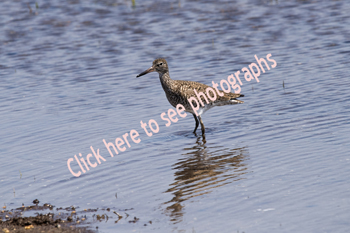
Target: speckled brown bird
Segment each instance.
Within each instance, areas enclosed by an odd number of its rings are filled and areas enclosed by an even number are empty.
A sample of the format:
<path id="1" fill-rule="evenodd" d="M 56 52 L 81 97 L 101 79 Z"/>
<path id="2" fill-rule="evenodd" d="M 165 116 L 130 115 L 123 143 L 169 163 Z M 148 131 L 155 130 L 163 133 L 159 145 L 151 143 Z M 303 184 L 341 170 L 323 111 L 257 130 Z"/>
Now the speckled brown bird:
<path id="1" fill-rule="evenodd" d="M 203 136 L 205 132 L 205 128 L 201 118 L 201 115 L 206 111 L 212 107 L 217 106 L 230 105 L 234 104 L 243 103 L 243 101 L 235 99 L 245 95 L 232 93 L 227 93 L 220 91 L 220 96 L 218 93 L 216 100 L 214 101 L 209 100 L 209 104 L 205 103 L 204 98 L 201 98 L 205 106 L 200 106 L 198 111 L 198 115 L 197 117 L 188 100 L 189 98 L 193 97 L 197 97 L 194 91 L 201 92 L 205 93 L 208 86 L 204 84 L 192 81 L 174 80 L 170 79 L 168 64 L 164 58 L 159 58 L 153 61 L 153 65 L 148 69 L 136 76 L 137 77 L 143 76 L 148 73 L 156 71 L 159 75 L 160 81 L 167 98 L 169 102 L 175 108 L 177 104 L 181 104 L 185 107 L 185 111 L 193 114 L 196 124 L 195 128 L 193 132 L 194 134 L 198 127 L 200 121 L 201 124 L 202 132 Z"/>

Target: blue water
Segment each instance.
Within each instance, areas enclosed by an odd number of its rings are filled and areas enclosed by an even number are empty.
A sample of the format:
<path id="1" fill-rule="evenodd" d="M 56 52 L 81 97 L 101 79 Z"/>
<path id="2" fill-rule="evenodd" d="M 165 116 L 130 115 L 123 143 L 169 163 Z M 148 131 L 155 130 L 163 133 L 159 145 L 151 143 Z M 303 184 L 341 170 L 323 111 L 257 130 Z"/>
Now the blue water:
<path id="1" fill-rule="evenodd" d="M 117 216 L 111 213 L 108 221 L 91 223 L 92 228 L 99 227 L 99 232 L 338 232 L 347 232 L 350 228 L 350 168 L 350 144 L 349 139 L 350 119 L 349 64 L 350 42 L 350 5 L 348 1 L 185 1 L 137 1 L 134 8 L 131 1 L 79 1 L 37 1 L 39 9 L 30 1 L 5 1 L 0 7 L 0 139 L 0 200 L 9 209 L 30 204 L 37 197 L 41 203 L 50 203 L 58 207 L 76 206 L 78 210 L 90 208 L 110 208 L 124 216 L 116 224 Z M 242 91 L 244 104 L 213 108 L 204 114 L 203 119 L 206 129 L 205 142 L 198 129 L 197 136 L 192 133 L 195 123 L 191 114 L 166 128 L 159 115 L 171 108 L 155 72 L 136 79 L 137 74 L 150 67 L 156 57 L 166 57 L 172 79 L 197 81 L 210 85 L 255 62 L 254 54 L 262 58 L 271 53 L 278 66 L 259 75 L 260 82 L 243 80 Z M 74 177 L 67 168 L 67 160 L 80 153 L 85 157 L 91 152 L 90 145 L 107 160 L 78 177 Z M 140 133 L 141 143 L 130 143 L 130 147 L 111 158 L 102 140 L 112 142 L 133 129 Z M 159 123 L 159 132 L 148 137 L 140 125 L 140 121 L 147 122 L 152 118 Z M 78 172 L 79 166 L 73 161 L 73 170 Z M 134 223 L 129 221 L 135 217 L 140 219 Z"/>

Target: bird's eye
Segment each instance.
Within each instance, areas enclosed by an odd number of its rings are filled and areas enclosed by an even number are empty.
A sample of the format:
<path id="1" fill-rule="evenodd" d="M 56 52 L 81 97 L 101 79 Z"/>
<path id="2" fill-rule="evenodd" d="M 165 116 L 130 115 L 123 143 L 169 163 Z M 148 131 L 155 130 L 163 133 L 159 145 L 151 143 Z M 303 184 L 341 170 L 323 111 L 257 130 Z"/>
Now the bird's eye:
<path id="1" fill-rule="evenodd" d="M 164 65 L 162 64 L 164 63 L 159 63 L 160 66 Z"/>

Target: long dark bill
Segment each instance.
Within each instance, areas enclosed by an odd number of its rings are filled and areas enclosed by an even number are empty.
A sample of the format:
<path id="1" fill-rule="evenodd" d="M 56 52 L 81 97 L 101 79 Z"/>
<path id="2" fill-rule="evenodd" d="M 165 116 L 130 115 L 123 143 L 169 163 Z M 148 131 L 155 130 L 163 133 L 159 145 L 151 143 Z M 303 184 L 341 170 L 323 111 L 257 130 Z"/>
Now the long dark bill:
<path id="1" fill-rule="evenodd" d="M 137 78 L 151 72 L 155 71 L 153 67 L 154 66 L 151 67 L 143 72 L 136 76 Z"/>

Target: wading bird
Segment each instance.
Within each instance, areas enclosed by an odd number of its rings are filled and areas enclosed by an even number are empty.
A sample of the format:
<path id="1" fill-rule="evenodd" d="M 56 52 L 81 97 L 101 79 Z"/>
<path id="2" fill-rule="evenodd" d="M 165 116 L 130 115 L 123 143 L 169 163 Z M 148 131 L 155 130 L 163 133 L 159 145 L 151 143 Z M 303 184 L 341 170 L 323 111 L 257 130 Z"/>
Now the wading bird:
<path id="1" fill-rule="evenodd" d="M 201 115 L 206 111 L 212 107 L 217 106 L 230 105 L 234 104 L 243 103 L 243 101 L 235 99 L 237 98 L 245 96 L 241 94 L 229 93 L 222 92 L 216 89 L 217 93 L 217 98 L 213 101 L 207 98 L 208 102 L 202 97 L 200 97 L 205 104 L 200 106 L 199 107 L 198 111 L 194 111 L 188 99 L 192 97 L 197 98 L 199 92 L 205 93 L 207 88 L 212 88 L 204 84 L 192 81 L 174 80 L 170 78 L 168 65 L 165 59 L 159 58 L 153 61 L 153 65 L 148 69 L 136 76 L 139 77 L 151 72 L 157 72 L 159 75 L 160 81 L 167 98 L 170 104 L 175 108 L 179 103 L 185 107 L 185 111 L 193 114 L 196 124 L 195 128 L 193 132 L 194 134 L 198 127 L 200 121 L 201 124 L 202 133 L 204 136 L 205 128 L 201 118 Z M 198 101 L 197 103 L 196 109 L 198 106 Z M 198 116 L 195 114 L 198 113 Z M 197 93 L 196 95 L 195 90 Z"/>

